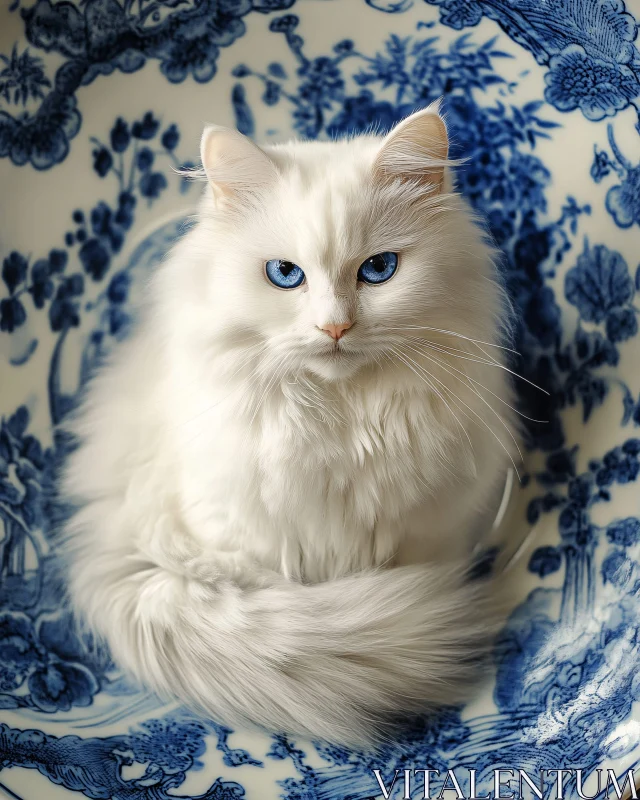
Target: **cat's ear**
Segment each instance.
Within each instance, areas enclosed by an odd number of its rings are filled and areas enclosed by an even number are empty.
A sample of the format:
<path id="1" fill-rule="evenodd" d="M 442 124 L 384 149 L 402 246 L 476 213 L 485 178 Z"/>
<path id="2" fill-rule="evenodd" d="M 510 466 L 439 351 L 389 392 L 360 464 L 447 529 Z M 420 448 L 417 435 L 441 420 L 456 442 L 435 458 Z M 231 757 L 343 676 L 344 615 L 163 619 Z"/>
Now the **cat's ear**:
<path id="1" fill-rule="evenodd" d="M 213 125 L 206 127 L 202 135 L 200 148 L 202 165 L 207 178 L 212 188 L 216 201 L 221 203 L 242 204 L 243 198 L 258 193 L 274 181 L 277 175 L 274 163 L 260 148 L 249 139 L 237 131 Z"/>
<path id="2" fill-rule="evenodd" d="M 397 124 L 383 141 L 374 163 L 376 177 L 383 180 L 395 179 L 408 180 L 424 184 L 426 190 L 434 193 L 442 191 L 447 163 L 448 147 L 448 138 L 446 126 L 440 112 L 441 100 L 424 109 L 414 113 Z"/>

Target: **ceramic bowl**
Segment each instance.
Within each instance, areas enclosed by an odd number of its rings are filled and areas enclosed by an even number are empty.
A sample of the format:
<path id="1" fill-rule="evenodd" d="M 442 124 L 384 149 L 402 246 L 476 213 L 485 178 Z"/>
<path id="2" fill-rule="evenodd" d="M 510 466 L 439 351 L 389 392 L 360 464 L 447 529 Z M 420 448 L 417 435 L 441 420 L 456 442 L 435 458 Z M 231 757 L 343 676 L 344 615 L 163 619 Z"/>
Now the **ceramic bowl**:
<path id="1" fill-rule="evenodd" d="M 423 796 L 421 769 L 434 769 L 432 797 L 445 779 L 458 797 L 493 792 L 496 768 L 523 770 L 539 785 L 541 769 L 567 769 L 564 797 L 597 796 L 597 768 L 611 793 L 640 759 L 640 561 L 640 429 L 640 267 L 640 56 L 636 42 L 640 4 L 611 0 L 95 0 L 14 0 L 0 11 L 0 604 L 0 795 L 29 800 L 85 797 L 142 800 L 178 798 L 285 800 Z M 227 124 L 262 141 L 342 136 L 376 125 L 382 129 L 442 95 L 456 155 L 468 159 L 458 172 L 459 188 L 483 216 L 504 255 L 502 270 L 519 319 L 513 363 L 521 411 L 530 418 L 520 480 L 514 480 L 505 520 L 480 554 L 479 568 L 508 569 L 519 591 L 496 645 L 492 676 L 474 702 L 413 726 L 373 757 L 306 740 L 231 729 L 215 721 L 198 719 L 130 685 L 95 641 L 78 638 L 60 602 L 64 589 L 55 577 L 56 517 L 51 484 L 66 447 L 56 430 L 93 365 L 128 332 L 132 298 L 178 236 L 200 190 L 175 171 L 196 161 L 203 123 Z M 527 783 L 516 774 L 509 786 L 516 796 L 535 797 Z M 543 775 L 545 797 L 556 796 L 555 773 Z"/>

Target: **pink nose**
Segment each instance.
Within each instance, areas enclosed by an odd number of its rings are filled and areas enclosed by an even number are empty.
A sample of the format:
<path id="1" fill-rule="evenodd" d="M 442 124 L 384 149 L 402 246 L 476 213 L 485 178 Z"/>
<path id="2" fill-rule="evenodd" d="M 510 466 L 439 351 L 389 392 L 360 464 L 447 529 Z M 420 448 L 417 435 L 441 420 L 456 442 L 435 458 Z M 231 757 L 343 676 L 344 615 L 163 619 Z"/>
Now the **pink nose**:
<path id="1" fill-rule="evenodd" d="M 326 324 L 318 328 L 330 336 L 336 341 L 340 339 L 348 329 L 352 326 L 352 322 L 348 322 L 340 324 Z"/>

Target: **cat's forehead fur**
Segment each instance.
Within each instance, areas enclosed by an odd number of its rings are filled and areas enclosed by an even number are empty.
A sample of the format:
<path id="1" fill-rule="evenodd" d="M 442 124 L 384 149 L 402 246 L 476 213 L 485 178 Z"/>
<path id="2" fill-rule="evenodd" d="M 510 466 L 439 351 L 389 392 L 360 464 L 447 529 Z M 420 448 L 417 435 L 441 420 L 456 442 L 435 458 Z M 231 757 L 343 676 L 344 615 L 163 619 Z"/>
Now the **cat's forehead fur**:
<path id="1" fill-rule="evenodd" d="M 266 198 L 271 207 L 266 212 L 278 218 L 278 231 L 286 237 L 282 257 L 303 261 L 305 270 L 319 268 L 334 274 L 368 255 L 369 240 L 373 232 L 368 220 L 374 195 L 371 178 L 372 165 L 381 142 L 375 137 L 365 137 L 357 141 L 351 140 L 336 142 L 295 142 L 263 148 L 278 168 L 279 178 Z"/>

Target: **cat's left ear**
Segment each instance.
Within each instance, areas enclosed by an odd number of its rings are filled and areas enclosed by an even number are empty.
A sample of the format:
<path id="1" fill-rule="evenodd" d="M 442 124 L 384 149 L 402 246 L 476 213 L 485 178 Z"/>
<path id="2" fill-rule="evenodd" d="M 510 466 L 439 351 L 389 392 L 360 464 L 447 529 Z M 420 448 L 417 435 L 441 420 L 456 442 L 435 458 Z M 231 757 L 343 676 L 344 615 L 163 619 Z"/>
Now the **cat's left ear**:
<path id="1" fill-rule="evenodd" d="M 440 112 L 441 100 L 419 111 L 401 121 L 384 139 L 374 162 L 374 169 L 377 177 L 383 179 L 403 179 L 425 184 L 426 190 L 432 193 L 440 193 L 443 189 L 448 151 L 448 138 L 446 126 Z"/>
<path id="2" fill-rule="evenodd" d="M 258 193 L 277 178 L 276 166 L 267 155 L 247 137 L 235 130 L 211 125 L 206 127 L 202 135 L 200 151 L 203 167 L 217 203 L 226 204 L 239 204 L 250 195 Z"/>

